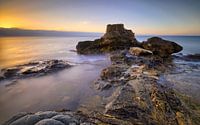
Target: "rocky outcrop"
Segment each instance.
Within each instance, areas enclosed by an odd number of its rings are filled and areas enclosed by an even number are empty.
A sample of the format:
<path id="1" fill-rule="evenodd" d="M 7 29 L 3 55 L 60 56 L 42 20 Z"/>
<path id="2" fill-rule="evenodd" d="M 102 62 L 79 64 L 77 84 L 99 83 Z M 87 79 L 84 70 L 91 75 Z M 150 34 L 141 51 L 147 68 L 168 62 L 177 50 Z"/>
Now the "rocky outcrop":
<path id="1" fill-rule="evenodd" d="M 167 57 L 174 53 L 180 52 L 183 48 L 181 46 L 174 42 L 162 39 L 163 38 L 155 37 L 149 38 L 148 40 L 141 43 L 136 40 L 135 35 L 131 30 L 129 30 L 125 29 L 123 24 L 108 24 L 107 27 L 106 33 L 99 39 L 97 39 L 93 41 L 85 41 L 79 42 L 77 46 L 76 47 L 78 53 L 81 54 L 93 54 L 106 53 L 121 50 L 127 50 L 131 47 L 139 47 L 142 49 L 137 48 L 133 48 L 129 51 L 132 51 L 132 55 L 133 54 L 141 56 L 140 55 L 150 54 L 152 51 L 153 55 L 156 55 L 162 57 Z"/>
<path id="2" fill-rule="evenodd" d="M 99 124 L 132 125 L 166 125 L 170 124 L 175 125 L 188 125 L 192 124 L 197 125 L 199 124 L 199 116 L 197 111 L 189 110 L 187 106 L 180 96 L 179 93 L 169 86 L 170 84 L 168 80 L 163 76 L 171 72 L 174 66 L 172 58 L 162 58 L 158 56 L 136 56 L 131 54 L 127 51 L 120 51 L 111 54 L 111 60 L 112 64 L 108 67 L 102 70 L 101 74 L 98 80 L 94 81 L 94 87 L 98 90 L 97 93 L 102 99 L 99 100 L 98 106 L 94 105 L 94 100 L 86 106 L 84 110 L 79 109 L 75 112 L 67 111 L 64 110 L 59 112 L 53 111 L 33 113 L 25 113 L 19 114 L 7 121 L 4 125 L 21 125 L 25 124 L 36 125 L 54 125 L 83 124 L 81 125 L 87 124 L 91 125 L 95 124 Z M 90 109 L 90 105 L 94 106 L 95 109 L 98 109 L 98 113 L 96 110 Z M 190 104 L 193 109 L 195 106 Z M 172 73 L 176 76 L 178 75 Z M 186 102 L 188 103 L 188 99 Z M 194 108 L 198 108 L 197 106 Z"/>
<path id="3" fill-rule="evenodd" d="M 108 26 L 107 24 L 107 29 L 105 34 L 104 35 L 104 36 L 99 39 L 97 39 L 93 41 L 87 41 L 79 42 L 77 46 L 76 47 L 78 53 L 81 54 L 90 54 L 105 53 L 114 51 L 119 50 L 129 49 L 132 46 L 138 46 L 139 43 L 137 41 L 133 32 L 130 30 L 125 29 L 123 24 L 109 24 Z"/>
<path id="4" fill-rule="evenodd" d="M 31 113 L 27 113 L 25 114 L 20 116 L 19 114 L 15 116 L 13 116 L 10 120 L 6 121 L 3 125 L 81 125 L 79 124 L 84 125 L 92 125 L 92 122 L 89 122 L 89 118 L 81 114 L 76 113 L 68 111 L 61 112 L 51 111 L 46 111 L 44 112 Z"/>
<path id="5" fill-rule="evenodd" d="M 134 56 L 130 56 L 129 53 L 125 54 L 124 53 L 114 55 L 111 59 L 112 65 L 102 71 L 101 77 L 95 83 L 95 87 L 103 93 L 111 92 L 111 94 L 106 96 L 105 106 L 104 113 L 113 117 L 123 119 L 129 121 L 133 124 L 161 124 L 165 125 L 170 124 L 176 125 L 187 124 L 191 124 L 190 113 L 185 106 L 178 97 L 175 92 L 172 88 L 168 87 L 168 83 L 161 77 L 163 73 L 170 71 L 173 65 L 170 58 L 162 58 L 150 56 L 146 57 L 147 56 L 140 57 Z M 116 58 L 119 61 L 114 62 Z"/>
<path id="6" fill-rule="evenodd" d="M 63 69 L 71 67 L 71 65 L 69 65 L 67 61 L 59 60 L 48 60 L 44 61 L 35 61 L 25 64 L 12 67 L 8 68 L 0 69 L 0 81 L 6 79 L 17 79 L 24 78 L 28 77 L 41 76 L 51 73 L 55 73 L 56 71 L 63 70 Z"/>
<path id="7" fill-rule="evenodd" d="M 150 51 L 149 50 L 143 49 L 139 47 L 132 47 L 129 49 L 129 53 L 136 56 L 141 56 L 152 55 L 154 54 Z"/>
<path id="8" fill-rule="evenodd" d="M 162 38 L 157 37 L 154 37 L 150 38 L 146 41 L 141 43 L 142 48 L 152 51 L 154 55 L 157 55 L 163 57 L 167 57 L 174 53 L 180 52 L 183 48 L 181 46 L 174 42 L 162 39 Z"/>

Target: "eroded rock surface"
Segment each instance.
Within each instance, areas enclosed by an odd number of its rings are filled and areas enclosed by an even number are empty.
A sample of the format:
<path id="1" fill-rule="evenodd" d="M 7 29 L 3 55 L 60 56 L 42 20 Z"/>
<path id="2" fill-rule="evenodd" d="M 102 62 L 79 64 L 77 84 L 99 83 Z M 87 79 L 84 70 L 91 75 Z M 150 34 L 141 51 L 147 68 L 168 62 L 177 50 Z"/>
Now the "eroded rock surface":
<path id="1" fill-rule="evenodd" d="M 105 34 L 104 35 L 104 36 L 99 39 L 97 39 L 93 41 L 87 41 L 79 42 L 77 46 L 76 47 L 78 53 L 81 54 L 90 54 L 105 53 L 114 51 L 119 50 L 129 49 L 132 46 L 138 46 L 139 43 L 138 42 L 135 37 L 134 33 L 130 30 L 125 29 L 123 24 L 109 24 L 108 26 L 107 24 L 107 29 Z"/>
<path id="2" fill-rule="evenodd" d="M 153 55 L 153 53 L 149 50 L 144 49 L 139 47 L 132 47 L 129 49 L 129 53 L 136 56 L 140 56 Z"/>
<path id="3" fill-rule="evenodd" d="M 56 71 L 63 70 L 63 69 L 71 67 L 71 65 L 69 65 L 67 61 L 59 60 L 49 60 L 45 61 L 34 61 L 26 64 L 20 65 L 14 67 L 6 68 L 0 70 L 0 80 L 9 79 L 16 79 L 28 77 L 41 76 L 51 73 L 55 73 Z"/>
<path id="4" fill-rule="evenodd" d="M 162 39 L 162 38 L 157 37 L 153 37 L 151 38 L 150 38 L 146 41 L 142 42 L 142 48 L 152 51 L 154 55 L 158 55 L 162 57 L 167 57 L 174 53 L 180 52 L 183 48 L 181 46 L 174 42 L 167 40 Z"/>
<path id="5" fill-rule="evenodd" d="M 105 93 L 107 91 L 111 91 L 110 95 L 105 97 L 105 108 L 102 112 L 106 114 L 115 118 L 122 119 L 128 121 L 132 124 L 159 124 L 166 125 L 170 124 L 175 125 L 182 125 L 193 124 L 190 116 L 190 112 L 185 105 L 179 98 L 176 93 L 172 88 L 168 86 L 167 80 L 163 80 L 162 75 L 169 72 L 173 68 L 174 64 L 172 62 L 171 58 L 167 58 L 155 57 L 152 56 L 148 57 L 144 57 L 130 56 L 129 53 L 125 54 L 123 53 L 121 54 L 112 55 L 111 60 L 114 61 L 111 66 L 103 70 L 100 78 L 95 82 L 95 86 L 101 93 Z M 117 58 L 117 64 L 115 61 Z"/>

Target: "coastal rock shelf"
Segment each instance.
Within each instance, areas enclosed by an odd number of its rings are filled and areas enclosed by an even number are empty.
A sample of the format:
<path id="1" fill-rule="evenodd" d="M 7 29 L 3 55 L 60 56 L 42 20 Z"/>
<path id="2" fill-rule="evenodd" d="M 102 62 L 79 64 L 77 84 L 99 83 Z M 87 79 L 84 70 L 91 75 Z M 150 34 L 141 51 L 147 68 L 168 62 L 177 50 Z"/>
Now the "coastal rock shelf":
<path id="1" fill-rule="evenodd" d="M 71 67 L 71 65 L 69 65 L 67 61 L 59 60 L 49 60 L 45 61 L 34 61 L 26 64 L 20 65 L 14 67 L 1 69 L 0 80 L 9 79 L 15 79 L 24 78 L 28 77 L 41 76 L 51 73 L 55 73 L 56 71 L 63 70 L 63 69 Z"/>

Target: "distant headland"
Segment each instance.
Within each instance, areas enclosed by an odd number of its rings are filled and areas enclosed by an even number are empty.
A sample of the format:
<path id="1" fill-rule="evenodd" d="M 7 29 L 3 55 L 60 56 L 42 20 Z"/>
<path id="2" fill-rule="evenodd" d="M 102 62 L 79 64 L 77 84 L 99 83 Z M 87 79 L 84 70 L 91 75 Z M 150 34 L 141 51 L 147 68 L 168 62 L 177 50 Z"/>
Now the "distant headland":
<path id="1" fill-rule="evenodd" d="M 14 28 L 1 28 L 0 26 L 0 37 L 7 36 L 62 36 L 60 37 L 64 36 L 77 37 L 81 36 L 79 37 L 95 36 L 99 36 L 103 33 L 88 32 L 84 32 L 68 31 L 64 31 L 48 30 L 32 30 L 28 29 Z"/>

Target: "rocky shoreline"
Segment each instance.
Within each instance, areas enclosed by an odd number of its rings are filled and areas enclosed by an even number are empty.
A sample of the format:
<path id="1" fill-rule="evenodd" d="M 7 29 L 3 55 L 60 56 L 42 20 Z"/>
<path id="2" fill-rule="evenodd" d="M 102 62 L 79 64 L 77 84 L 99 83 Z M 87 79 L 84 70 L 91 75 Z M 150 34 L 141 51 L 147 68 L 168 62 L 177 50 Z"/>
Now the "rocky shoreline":
<path id="1" fill-rule="evenodd" d="M 151 38 L 144 42 L 140 43 L 136 40 L 132 31 L 124 29 L 122 24 L 118 25 L 114 25 L 108 25 L 106 34 L 100 40 L 80 42 L 77 46 L 77 52 L 81 54 L 104 53 L 110 52 L 111 65 L 108 67 L 102 70 L 100 77 L 93 83 L 94 90 L 97 91 L 98 98 L 92 99 L 89 101 L 75 112 L 68 111 L 64 110 L 60 111 L 53 111 L 33 113 L 21 113 L 13 117 L 3 124 L 6 125 L 66 125 L 79 124 L 83 125 L 102 124 L 129 125 L 192 125 L 190 124 L 198 125 L 200 122 L 200 103 L 193 102 L 193 100 L 170 85 L 174 84 L 170 80 L 175 73 L 180 69 L 186 69 L 183 67 L 177 67 L 181 65 L 174 64 L 174 60 L 194 60 L 199 61 L 198 55 L 196 56 L 183 56 L 179 57 L 170 55 L 179 52 L 184 48 L 174 42 L 169 41 L 156 37 Z"/>
<path id="2" fill-rule="evenodd" d="M 57 71 L 63 70 L 63 69 L 71 67 L 73 65 L 70 65 L 67 61 L 59 60 L 47 60 L 43 61 L 34 61 L 26 64 L 20 65 L 19 65 L 12 67 L 0 69 L 1 74 L 0 75 L 0 82 L 1 80 L 16 79 L 20 79 L 30 77 L 37 77 L 46 75 L 51 73 L 55 73 Z"/>

